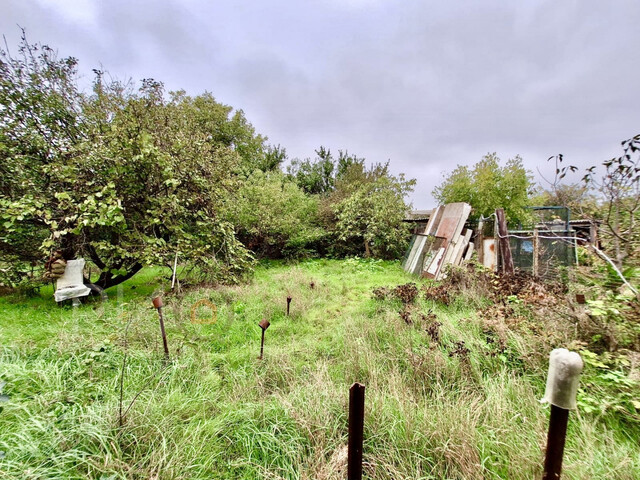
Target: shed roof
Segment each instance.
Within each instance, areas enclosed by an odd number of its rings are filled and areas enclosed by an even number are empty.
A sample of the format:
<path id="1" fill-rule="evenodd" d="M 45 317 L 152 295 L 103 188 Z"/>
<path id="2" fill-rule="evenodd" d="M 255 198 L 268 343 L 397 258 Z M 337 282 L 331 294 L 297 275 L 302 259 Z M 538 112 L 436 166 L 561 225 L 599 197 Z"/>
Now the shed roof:
<path id="1" fill-rule="evenodd" d="M 428 221 L 433 211 L 432 209 L 428 210 L 413 210 L 408 213 L 404 220 L 404 221 L 411 222 Z"/>

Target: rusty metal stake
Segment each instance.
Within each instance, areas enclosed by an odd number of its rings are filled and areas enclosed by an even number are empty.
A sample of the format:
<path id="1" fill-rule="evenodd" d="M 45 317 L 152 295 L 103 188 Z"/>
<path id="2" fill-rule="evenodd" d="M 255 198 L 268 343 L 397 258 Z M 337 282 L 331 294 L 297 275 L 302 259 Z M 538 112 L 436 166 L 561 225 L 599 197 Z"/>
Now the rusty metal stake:
<path id="1" fill-rule="evenodd" d="M 164 322 L 162 312 L 163 302 L 161 297 L 156 297 L 152 299 L 153 306 L 157 309 L 159 317 L 159 321 L 160 325 L 165 357 L 165 360 L 168 361 L 169 359 L 169 351 Z"/>
<path id="2" fill-rule="evenodd" d="M 264 341 L 266 329 L 270 326 L 270 322 L 265 319 L 261 319 L 263 320 L 258 324 L 262 330 L 261 342 L 260 355 L 258 359 L 262 360 L 263 358 Z"/>
<path id="3" fill-rule="evenodd" d="M 287 298 L 287 304 L 286 315 L 289 316 L 290 314 L 290 305 L 293 297 L 289 296 Z"/>
<path id="4" fill-rule="evenodd" d="M 315 286 L 315 284 L 312 280 L 312 282 L 310 282 L 310 288 L 313 290 Z"/>
<path id="5" fill-rule="evenodd" d="M 348 453 L 348 465 L 347 480 L 362 480 L 363 437 L 364 415 L 365 386 L 356 382 L 350 387 L 349 406 L 349 422 Z"/>
<path id="6" fill-rule="evenodd" d="M 586 304 L 586 298 L 584 294 L 576 294 L 576 302 L 581 305 Z"/>
<path id="7" fill-rule="evenodd" d="M 551 404 L 550 422 L 549 425 L 546 454 L 545 458 L 543 480 L 559 480 L 561 472 L 568 420 L 569 410 L 564 409 Z"/>

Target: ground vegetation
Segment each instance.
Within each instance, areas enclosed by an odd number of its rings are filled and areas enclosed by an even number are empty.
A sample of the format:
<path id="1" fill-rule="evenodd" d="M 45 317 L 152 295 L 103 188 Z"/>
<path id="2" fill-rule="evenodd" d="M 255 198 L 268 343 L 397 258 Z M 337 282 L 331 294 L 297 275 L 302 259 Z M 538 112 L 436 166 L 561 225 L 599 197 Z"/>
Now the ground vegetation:
<path id="1" fill-rule="evenodd" d="M 348 388 L 355 380 L 366 385 L 364 468 L 368 479 L 525 479 L 541 477 L 549 409 L 538 401 L 543 397 L 549 350 L 561 346 L 579 351 L 586 364 L 578 396 L 579 408 L 570 418 L 563 472 L 567 479 L 604 478 L 631 480 L 640 476 L 639 448 L 640 416 L 637 344 L 624 324 L 633 318 L 620 301 L 604 296 L 600 287 L 584 283 L 544 284 L 528 276 L 501 277 L 472 265 L 452 271 L 442 285 L 416 279 L 403 272 L 398 263 L 350 258 L 346 260 L 311 260 L 292 265 L 261 262 L 252 281 L 242 285 L 190 289 L 165 297 L 164 313 L 171 355 L 170 363 L 164 362 L 156 312 L 150 308 L 149 294 L 169 287 L 160 270 L 147 269 L 118 287 L 118 296 L 77 309 L 52 307 L 49 289 L 30 299 L 13 295 L 0 297 L 0 389 L 0 475 L 9 478 L 121 479 L 148 478 L 180 479 L 345 478 Z M 263 360 L 258 360 L 261 318 L 269 319 Z M 587 305 L 575 303 L 575 292 L 586 293 Z M 286 297 L 292 297 L 290 316 L 286 316 Z"/>

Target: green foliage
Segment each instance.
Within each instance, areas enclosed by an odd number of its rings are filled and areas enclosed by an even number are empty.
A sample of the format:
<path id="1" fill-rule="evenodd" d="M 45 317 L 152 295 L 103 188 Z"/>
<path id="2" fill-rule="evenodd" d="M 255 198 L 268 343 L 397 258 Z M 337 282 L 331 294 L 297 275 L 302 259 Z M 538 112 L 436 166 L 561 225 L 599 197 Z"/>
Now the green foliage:
<path id="1" fill-rule="evenodd" d="M 102 271 L 96 284 L 106 288 L 122 282 L 146 265 L 169 264 L 178 250 L 182 261 L 198 263 L 199 270 L 210 280 L 235 280 L 246 271 L 250 257 L 242 245 L 235 239 L 233 226 L 222 217 L 227 198 L 239 187 L 237 172 L 251 170 L 251 160 L 263 154 L 263 139 L 255 133 L 242 114 L 216 102 L 209 93 L 192 98 L 179 91 L 167 97 L 161 83 L 146 79 L 137 92 L 128 84 L 106 80 L 102 72 L 97 71 L 92 94 L 82 94 L 76 84 L 76 61 L 71 58 L 59 60 L 49 47 L 29 45 L 24 38 L 18 59 L 2 51 L 0 62 L 0 155 L 0 218 L 3 228 L 0 234 L 0 265 L 10 265 L 13 276 L 24 269 L 25 262 L 42 265 L 53 250 L 61 250 L 66 258 L 87 257 Z"/>
<path id="2" fill-rule="evenodd" d="M 390 175 L 386 164 L 365 169 L 364 160 L 341 150 L 335 159 L 327 148 L 319 147 L 316 160 L 292 161 L 287 178 L 279 172 L 287 152 L 280 146 L 268 146 L 240 111 L 218 103 L 210 93 L 191 97 L 183 91 L 165 93 L 162 83 L 146 78 L 137 91 L 132 84 L 112 80 L 96 69 L 92 93 L 82 93 L 77 86 L 75 58 L 58 59 L 56 53 L 46 46 L 29 45 L 24 37 L 18 58 L 1 52 L 0 124 L 0 281 L 13 286 L 30 285 L 40 276 L 46 259 L 58 250 L 66 260 L 83 256 L 100 270 L 99 278 L 91 281 L 105 288 L 121 283 L 147 265 L 171 265 L 177 252 L 181 262 L 196 265 L 200 279 L 237 281 L 249 267 L 251 258 L 245 246 L 266 257 L 303 256 L 310 253 L 363 254 L 389 258 L 403 251 L 407 230 L 401 222 L 407 208 L 403 199 L 414 183 Z"/>
<path id="3" fill-rule="evenodd" d="M 374 166 L 368 173 L 361 165 L 357 164 L 348 169 L 347 176 L 354 175 L 353 170 L 363 175 L 359 182 L 344 182 L 334 196 L 339 199 L 331 206 L 336 219 L 335 230 L 338 240 L 354 245 L 363 244 L 365 257 L 373 256 L 381 258 L 396 258 L 405 251 L 409 237 L 409 227 L 403 221 L 410 207 L 404 201 L 404 196 L 412 190 L 416 180 L 406 180 L 402 174 L 398 177 L 392 176 L 388 171 L 388 164 Z"/>
<path id="4" fill-rule="evenodd" d="M 352 255 L 374 256 L 380 258 L 396 258 L 404 253 L 409 237 L 409 228 L 403 221 L 409 208 L 405 201 L 405 197 L 413 188 L 416 180 L 405 180 L 403 173 L 396 177 L 389 172 L 389 164 L 373 164 L 368 169 L 365 165 L 365 159 L 340 151 L 337 159 L 333 157 L 330 150 L 320 147 L 315 153 L 319 156 L 314 162 L 308 159 L 303 161 L 294 160 L 288 169 L 288 174 L 306 193 L 320 197 L 319 220 L 327 233 L 324 238 L 319 238 L 318 250 L 337 256 Z"/>
<path id="5" fill-rule="evenodd" d="M 379 259 L 368 258 L 354 257 L 348 257 L 343 260 L 343 265 L 349 268 L 359 272 L 366 273 L 377 273 L 385 271 L 385 264 L 383 260 Z"/>
<path id="6" fill-rule="evenodd" d="M 358 165 L 364 168 L 364 159 L 350 154 L 345 151 L 339 151 L 339 155 L 337 159 L 333 157 L 330 150 L 320 146 L 316 152 L 317 158 L 313 161 L 309 159 L 301 160 L 295 158 L 287 168 L 288 175 L 295 180 L 299 187 L 309 194 L 328 194 L 334 190 L 338 181 L 342 178 L 347 170 L 353 165 Z"/>
<path id="7" fill-rule="evenodd" d="M 532 190 L 532 178 L 530 173 L 525 169 L 519 156 L 508 160 L 504 166 L 500 166 L 500 160 L 494 152 L 486 155 L 471 168 L 464 166 L 459 166 L 445 178 L 442 184 L 436 187 L 432 193 L 435 199 L 441 204 L 457 202 L 464 202 L 469 203 L 477 214 L 488 216 L 494 212 L 496 208 L 503 208 L 508 221 L 526 223 L 528 216 L 527 208 L 530 204 L 529 197 Z"/>
<path id="8" fill-rule="evenodd" d="M 320 194 L 327 193 L 333 189 L 335 180 L 334 175 L 334 164 L 330 152 L 321 146 L 316 152 L 319 158 L 314 161 L 308 159 L 302 160 L 296 159 L 292 160 L 291 164 L 287 167 L 288 173 L 296 182 L 299 187 L 309 194 Z"/>
<path id="9" fill-rule="evenodd" d="M 581 379 L 581 385 L 578 396 L 578 407 L 588 414 L 596 413 L 602 416 L 617 417 L 630 422 L 640 422 L 640 400 L 637 395 L 640 390 L 640 382 L 636 379 L 631 378 L 629 374 L 631 363 L 628 356 L 624 354 L 607 352 L 599 354 L 583 348 L 580 353 L 585 365 L 585 369 Z"/>
<path id="10" fill-rule="evenodd" d="M 326 235 L 317 222 L 318 199 L 307 195 L 290 179 L 279 172 L 264 173 L 257 170 L 242 184 L 229 208 L 228 219 L 235 227 L 238 237 L 247 247 L 261 256 L 278 257 L 283 255 L 292 256 L 301 256 L 313 249 L 314 244 Z"/>
<path id="11" fill-rule="evenodd" d="M 207 134 L 206 143 L 224 146 L 232 150 L 238 156 L 239 162 L 238 171 L 246 175 L 256 170 L 267 171 L 277 170 L 286 157 L 286 150 L 280 146 L 266 146 L 266 138 L 256 133 L 254 127 L 248 122 L 242 110 L 235 110 L 230 106 L 218 103 L 210 92 L 193 97 L 187 95 L 183 90 L 170 93 L 171 103 L 185 109 L 183 118 L 187 120 L 181 128 L 193 128 Z M 157 98 L 161 102 L 166 103 L 163 98 Z M 164 97 L 163 92 L 159 91 L 160 95 Z"/>
<path id="12" fill-rule="evenodd" d="M 640 344 L 640 324 L 637 320 L 638 305 L 632 294 L 628 295 L 615 294 L 610 292 L 595 300 L 587 300 L 589 314 L 599 325 L 598 331 L 592 339 L 593 345 L 602 345 L 609 350 L 616 350 L 620 348 L 638 348 Z"/>
<path id="13" fill-rule="evenodd" d="M 252 162 L 256 168 L 264 172 L 279 171 L 282 164 L 287 158 L 286 149 L 278 145 L 276 146 L 268 146 L 264 151 L 264 155 L 258 155 Z"/>

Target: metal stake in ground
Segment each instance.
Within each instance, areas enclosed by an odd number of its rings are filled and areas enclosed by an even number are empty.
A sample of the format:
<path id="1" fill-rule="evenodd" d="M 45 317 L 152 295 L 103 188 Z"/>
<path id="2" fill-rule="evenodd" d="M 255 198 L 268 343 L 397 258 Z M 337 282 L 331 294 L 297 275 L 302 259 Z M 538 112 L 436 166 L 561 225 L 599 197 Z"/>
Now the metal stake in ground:
<path id="1" fill-rule="evenodd" d="M 258 324 L 262 330 L 260 356 L 257 358 L 261 360 L 263 357 L 264 342 L 265 334 L 266 329 L 270 326 L 270 322 L 265 319 L 261 319 L 263 320 Z"/>
<path id="2" fill-rule="evenodd" d="M 153 301 L 153 306 L 157 309 L 159 317 L 159 321 L 161 329 L 161 332 L 163 343 L 165 358 L 165 360 L 169 361 L 169 351 L 166 334 L 164 322 L 162 312 L 163 303 L 162 299 L 160 296 L 153 298 L 152 303 Z"/>
<path id="3" fill-rule="evenodd" d="M 348 454 L 348 469 L 347 480 L 362 480 L 363 438 L 364 414 L 365 386 L 356 382 L 350 387 L 349 408 L 349 421 Z"/>
<path id="4" fill-rule="evenodd" d="M 560 479 L 569 412 L 576 408 L 576 397 L 579 381 L 579 377 L 583 367 L 583 363 L 579 354 L 562 348 L 553 350 L 550 355 L 549 370 L 545 395 L 541 401 L 551 403 L 551 411 L 544 467 L 543 480 L 556 480 Z"/>
<path id="5" fill-rule="evenodd" d="M 292 298 L 293 297 L 289 296 L 287 298 L 287 304 L 286 315 L 289 316 L 290 312 L 290 306 Z"/>

